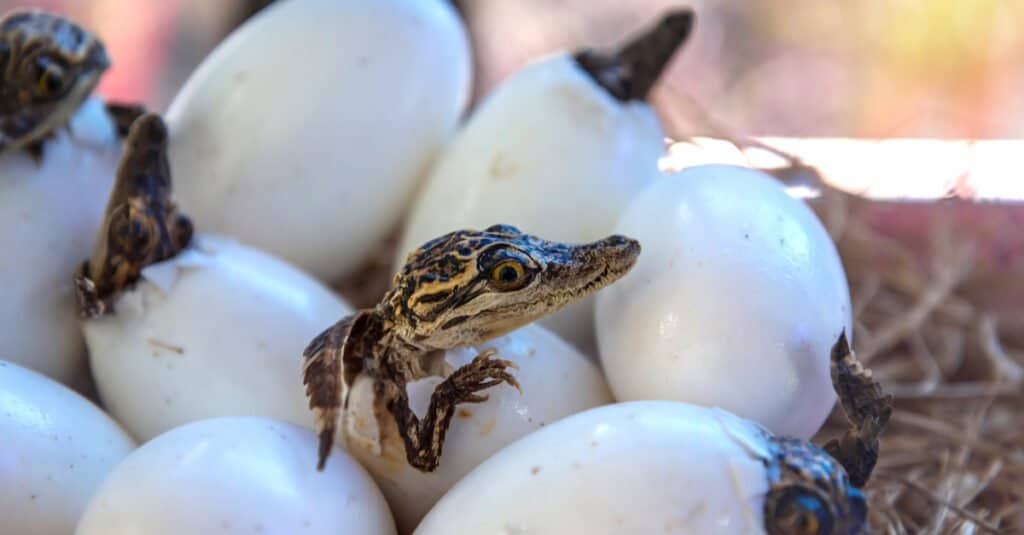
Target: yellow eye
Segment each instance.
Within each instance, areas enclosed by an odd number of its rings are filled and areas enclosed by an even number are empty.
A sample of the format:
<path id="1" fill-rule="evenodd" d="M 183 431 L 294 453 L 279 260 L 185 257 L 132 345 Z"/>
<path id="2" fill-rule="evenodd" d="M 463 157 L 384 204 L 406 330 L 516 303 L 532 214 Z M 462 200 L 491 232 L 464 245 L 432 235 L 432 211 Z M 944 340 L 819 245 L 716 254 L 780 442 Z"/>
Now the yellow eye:
<path id="1" fill-rule="evenodd" d="M 155 245 L 156 231 L 153 226 L 152 219 L 144 212 L 128 204 L 121 204 L 111 216 L 110 234 L 109 238 L 111 248 L 123 256 L 136 259 L 147 257 Z"/>
<path id="2" fill-rule="evenodd" d="M 816 515 L 810 511 L 803 511 L 799 513 L 797 520 L 797 527 L 800 533 L 806 535 L 817 535 L 819 532 L 819 523 Z"/>
<path id="3" fill-rule="evenodd" d="M 504 260 L 493 267 L 490 274 L 491 282 L 500 289 L 505 290 L 512 290 L 520 288 L 527 282 L 526 272 L 522 264 L 514 260 Z"/>
<path id="4" fill-rule="evenodd" d="M 834 520 L 830 509 L 822 497 L 806 490 L 798 488 L 782 489 L 783 494 L 774 505 L 767 521 L 770 533 L 781 535 L 831 535 L 834 531 Z"/>
<path id="5" fill-rule="evenodd" d="M 64 89 L 65 81 L 64 70 L 56 63 L 45 58 L 39 60 L 40 73 L 37 83 L 37 88 L 42 95 L 50 95 L 58 93 Z"/>

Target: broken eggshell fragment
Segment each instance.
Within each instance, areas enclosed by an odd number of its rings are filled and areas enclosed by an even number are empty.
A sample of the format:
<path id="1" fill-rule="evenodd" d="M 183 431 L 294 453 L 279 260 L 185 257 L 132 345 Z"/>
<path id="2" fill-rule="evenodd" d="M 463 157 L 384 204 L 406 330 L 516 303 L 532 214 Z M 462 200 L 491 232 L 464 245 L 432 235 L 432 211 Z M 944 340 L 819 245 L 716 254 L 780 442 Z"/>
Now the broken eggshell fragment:
<path id="1" fill-rule="evenodd" d="M 521 437 L 572 414 L 612 402 L 611 395 L 598 368 L 572 346 L 544 328 L 534 323 L 480 346 L 446 351 L 445 360 L 453 369 L 469 363 L 481 351 L 492 348 L 497 350 L 495 357 L 511 361 L 520 367 L 515 376 L 522 386 L 522 392 L 506 384 L 495 386 L 483 392 L 490 398 L 482 403 L 459 406 L 449 428 L 439 466 L 432 472 L 421 472 L 408 464 L 397 428 L 386 430 L 385 439 L 381 442 L 372 410 L 372 381 L 367 376 L 355 382 L 343 426 L 348 451 L 371 472 L 391 505 L 400 533 L 409 533 L 437 500 L 463 476 L 498 450 Z M 442 379 L 434 376 L 408 385 L 413 411 L 424 414 L 431 394 Z"/>
<path id="2" fill-rule="evenodd" d="M 27 367 L 76 388 L 85 376 L 85 352 L 77 321 L 73 286 L 69 275 L 89 253 L 102 219 L 121 149 L 114 127 L 102 101 L 93 97 L 86 101 L 71 120 L 70 130 L 60 129 L 44 144 L 44 157 L 38 165 L 25 150 L 0 157 L 0 241 L 6 252 L 0 267 L 0 278 L 6 285 L 0 304 L 0 358 Z"/>
<path id="3" fill-rule="evenodd" d="M 274 257 L 225 237 L 198 235 L 191 246 L 173 258 L 144 268 L 139 282 L 115 300 L 113 313 L 82 322 L 96 385 L 105 406 L 133 435 L 143 441 L 186 422 L 217 416 L 265 416 L 311 427 L 312 421 L 301 382 L 301 350 L 305 342 L 352 309 L 343 300 L 318 281 L 294 267 Z"/>
<path id="4" fill-rule="evenodd" d="M 200 229 L 232 236 L 290 262 L 329 283 L 367 262 L 398 224 L 425 167 L 450 136 L 468 101 L 471 78 L 471 56 L 466 32 L 448 0 L 293 0 L 272 4 L 240 26 L 203 61 L 171 103 L 166 116 L 171 133 L 171 161 L 180 177 L 177 194 Z"/>
<path id="5" fill-rule="evenodd" d="M 173 201 L 171 171 L 167 158 L 167 129 L 159 115 L 147 114 L 135 120 L 128 134 L 104 223 L 92 255 L 74 275 L 93 375 L 104 406 L 141 441 L 186 422 L 217 416 L 263 416 L 312 425 L 299 379 L 302 365 L 299 356 L 304 342 L 351 309 L 322 283 L 284 261 L 226 238 L 193 234 L 192 224 Z"/>
<path id="6" fill-rule="evenodd" d="M 588 242 L 610 234 L 622 210 L 636 193 L 656 178 L 658 160 L 664 153 L 664 136 L 659 120 L 644 97 L 678 47 L 689 37 L 694 13 L 685 7 L 667 15 L 655 27 L 606 57 L 593 51 L 561 52 L 532 62 L 498 86 L 475 111 L 451 143 L 439 155 L 414 204 L 398 249 L 401 255 L 433 237 L 460 228 L 482 228 L 500 221 L 527 229 L 557 241 Z M 588 354 L 594 354 L 593 300 L 588 299 L 540 321 Z"/>
<path id="7" fill-rule="evenodd" d="M 639 239 L 644 250 L 632 272 L 597 296 L 596 316 L 601 361 L 616 400 L 665 399 L 721 407 L 763 425 L 775 433 L 808 439 L 820 428 L 836 400 L 829 373 L 829 349 L 839 333 L 852 331 L 850 294 L 841 260 L 827 231 L 808 206 L 788 195 L 781 183 L 759 171 L 732 165 L 701 165 L 662 178 L 636 197 L 625 212 L 616 230 Z"/>

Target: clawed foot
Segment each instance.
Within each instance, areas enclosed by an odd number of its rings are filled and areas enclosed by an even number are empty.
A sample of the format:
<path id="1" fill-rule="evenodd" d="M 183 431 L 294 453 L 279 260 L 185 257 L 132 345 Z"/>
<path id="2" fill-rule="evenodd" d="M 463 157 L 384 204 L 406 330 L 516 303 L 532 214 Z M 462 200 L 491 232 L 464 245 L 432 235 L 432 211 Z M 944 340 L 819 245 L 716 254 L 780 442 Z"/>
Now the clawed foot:
<path id="1" fill-rule="evenodd" d="M 79 314 L 82 319 L 90 319 L 98 317 L 104 314 L 107 310 L 106 304 L 99 294 L 94 282 L 84 275 L 85 269 L 83 266 L 75 275 L 73 280 L 75 287 L 77 300 L 79 307 Z"/>
<path id="2" fill-rule="evenodd" d="M 839 438 L 830 440 L 823 448 L 843 465 L 853 486 L 860 488 L 867 482 L 878 459 L 879 437 L 892 414 L 892 396 L 884 394 L 879 383 L 874 380 L 870 371 L 863 368 L 850 347 L 844 332 L 833 347 L 831 357 L 832 381 L 842 407 L 851 425 L 850 429 Z"/>
<path id="3" fill-rule="evenodd" d="M 441 457 L 446 434 L 457 406 L 463 403 L 480 403 L 487 400 L 488 396 L 479 392 L 505 382 L 521 391 L 520 385 L 506 368 L 518 369 L 517 365 L 509 361 L 491 358 L 497 353 L 493 349 L 482 352 L 469 363 L 457 369 L 435 388 L 425 418 L 421 421 L 410 409 L 404 388 L 397 390 L 397 396 L 387 407 L 394 417 L 405 445 L 407 460 L 412 467 L 424 472 L 430 472 L 436 469 Z"/>
<path id="4" fill-rule="evenodd" d="M 466 403 L 480 403 L 490 399 L 488 395 L 478 393 L 484 390 L 502 383 L 506 383 L 514 387 L 521 392 L 521 386 L 517 381 L 505 368 L 511 368 L 518 371 L 518 366 L 510 361 L 491 358 L 498 352 L 493 349 L 484 351 L 474 358 L 472 362 L 457 369 L 443 382 L 438 387 L 438 392 L 447 400 L 453 404 Z"/>

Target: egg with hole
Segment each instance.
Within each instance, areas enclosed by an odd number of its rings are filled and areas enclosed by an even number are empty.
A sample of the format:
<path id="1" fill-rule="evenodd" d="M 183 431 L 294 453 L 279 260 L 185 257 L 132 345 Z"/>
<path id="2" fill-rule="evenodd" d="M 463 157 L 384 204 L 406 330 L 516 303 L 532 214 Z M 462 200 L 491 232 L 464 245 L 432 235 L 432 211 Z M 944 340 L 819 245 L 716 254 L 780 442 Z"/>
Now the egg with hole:
<path id="1" fill-rule="evenodd" d="M 598 368 L 569 344 L 539 325 L 530 325 L 480 346 L 446 351 L 445 360 L 453 369 L 469 363 L 479 352 L 492 348 L 497 351 L 495 358 L 509 360 L 520 367 L 514 374 L 522 389 L 521 393 L 505 383 L 482 392 L 490 398 L 484 403 L 459 405 L 446 437 L 439 465 L 434 472 L 421 472 L 407 463 L 404 447 L 393 424 L 387 430 L 382 441 L 372 411 L 372 380 L 364 377 L 354 383 L 343 427 L 347 448 L 373 475 L 391 505 L 400 533 L 410 533 L 430 507 L 455 483 L 478 464 L 506 445 L 527 434 L 572 414 L 611 402 L 611 395 Z M 432 392 L 443 379 L 432 377 L 408 385 L 412 408 L 418 414 L 424 414 Z"/>
<path id="2" fill-rule="evenodd" d="M 471 78 L 471 54 L 465 29 L 450 3 L 444 0 L 291 0 L 272 4 L 241 25 L 205 59 L 174 98 L 166 114 L 172 136 L 171 161 L 178 174 L 178 195 L 198 225 L 210 232 L 232 236 L 290 262 L 329 282 L 367 262 L 398 224 L 425 167 L 448 138 L 468 101 Z"/>
<path id="3" fill-rule="evenodd" d="M 365 470 L 340 450 L 323 472 L 316 472 L 316 438 L 311 430 L 272 419 L 249 417 L 207 419 L 178 427 L 147 442 L 117 466 L 94 495 L 74 533 L 78 535 L 151 535 L 192 533 L 329 534 L 392 535 L 396 531 L 385 500 Z"/>
<path id="4" fill-rule="evenodd" d="M 319 281 L 279 259 L 228 238 L 202 234 L 194 238 L 191 246 L 171 259 L 145 267 L 139 282 L 116 298 L 113 313 L 85 320 L 82 324 L 96 386 L 105 406 L 136 438 L 145 441 L 165 431 L 191 421 L 219 416 L 265 416 L 311 427 L 312 421 L 301 382 L 302 350 L 310 338 L 352 310 L 347 303 Z"/>
<path id="5" fill-rule="evenodd" d="M 47 377 L 13 363 L 0 360 L 0 490 L 0 514 L 4 519 L 3 532 L 13 534 L 64 535 L 72 532 L 93 493 L 117 463 L 134 449 L 135 443 L 107 414 L 78 394 Z"/>
<path id="6" fill-rule="evenodd" d="M 484 228 L 497 223 L 517 225 L 557 241 L 586 242 L 609 235 L 628 200 L 656 177 L 658 160 L 665 151 L 663 130 L 654 111 L 643 99 L 676 49 L 688 37 L 693 13 L 685 9 L 675 12 L 607 56 L 590 50 L 557 53 L 534 61 L 502 82 L 475 110 L 463 128 L 439 156 L 425 182 L 406 223 L 399 250 L 402 255 L 432 237 L 461 228 Z M 588 299 L 541 321 L 585 352 L 593 355 L 593 300 Z"/>
<path id="7" fill-rule="evenodd" d="M 416 535 L 468 534 L 473 533 L 555 535 L 688 534 L 727 533 L 861 533 L 865 525 L 866 507 L 863 495 L 849 484 L 841 467 L 823 451 L 806 443 L 778 439 L 756 424 L 725 411 L 671 401 L 637 401 L 599 407 L 568 417 L 522 438 L 492 456 L 463 478 L 439 501 L 415 530 Z M 806 524 L 806 531 L 792 530 Z"/>
<path id="8" fill-rule="evenodd" d="M 0 243 L 7 252 L 0 266 L 0 277 L 5 283 L 5 293 L 0 306 L 0 358 L 28 367 L 66 384 L 78 387 L 86 372 L 85 352 L 76 316 L 74 293 L 70 274 L 88 254 L 101 221 L 121 148 L 113 125 L 102 101 L 94 98 L 85 102 L 72 118 L 68 129 L 60 129 L 44 143 L 42 160 L 37 164 L 26 151 L 5 154 L 0 160 Z"/>
<path id="9" fill-rule="evenodd" d="M 644 250 L 632 272 L 597 296 L 596 317 L 602 366 L 617 400 L 666 399 L 720 407 L 757 422 L 778 434 L 809 438 L 821 427 L 834 402 L 828 362 L 829 348 L 840 332 L 852 332 L 850 296 L 845 273 L 834 243 L 809 207 L 788 195 L 784 187 L 771 176 L 745 167 L 715 164 L 692 167 L 657 181 L 636 197 L 624 213 L 616 230 L 638 239 Z"/>

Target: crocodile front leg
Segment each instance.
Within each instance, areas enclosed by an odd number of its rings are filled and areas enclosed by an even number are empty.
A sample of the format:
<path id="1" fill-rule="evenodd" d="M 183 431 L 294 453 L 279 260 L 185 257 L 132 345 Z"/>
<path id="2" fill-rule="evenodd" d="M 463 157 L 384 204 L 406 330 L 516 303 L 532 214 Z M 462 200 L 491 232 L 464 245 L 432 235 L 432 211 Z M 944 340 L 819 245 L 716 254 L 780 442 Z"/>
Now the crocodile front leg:
<path id="1" fill-rule="evenodd" d="M 376 400 L 386 400 L 386 409 L 394 418 L 404 443 L 408 463 L 422 472 L 432 472 L 437 468 L 448 428 L 457 406 L 464 403 L 479 403 L 487 400 L 488 396 L 479 392 L 504 382 L 520 390 L 519 384 L 506 368 L 519 369 L 513 362 L 490 358 L 497 353 L 492 349 L 480 353 L 472 362 L 457 369 L 434 389 L 425 417 L 421 420 L 411 409 L 404 381 L 378 382 L 379 389 L 376 393 Z"/>
<path id="2" fill-rule="evenodd" d="M 833 347 L 831 357 L 832 379 L 841 405 L 851 426 L 840 438 L 831 440 L 822 447 L 844 467 L 852 485 L 860 489 L 866 484 L 877 461 L 879 453 L 879 437 L 892 414 L 892 396 L 884 394 L 879 383 L 874 380 L 869 370 L 864 369 L 856 358 L 843 333 Z"/>

